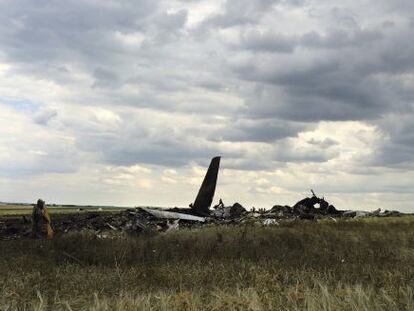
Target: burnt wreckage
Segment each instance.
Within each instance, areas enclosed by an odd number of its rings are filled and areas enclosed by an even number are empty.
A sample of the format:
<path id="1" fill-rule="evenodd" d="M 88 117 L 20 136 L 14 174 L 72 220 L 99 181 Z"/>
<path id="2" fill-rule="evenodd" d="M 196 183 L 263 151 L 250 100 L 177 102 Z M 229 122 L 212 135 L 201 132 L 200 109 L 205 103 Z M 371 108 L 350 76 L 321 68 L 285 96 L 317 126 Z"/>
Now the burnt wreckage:
<path id="1" fill-rule="evenodd" d="M 216 187 L 221 157 L 217 156 L 212 159 L 209 166 L 201 186 L 194 202 L 189 205 L 190 208 L 178 208 L 166 209 L 142 208 L 146 212 L 151 214 L 155 217 L 161 218 L 172 219 L 191 220 L 204 222 L 206 217 L 210 216 L 210 207 L 212 203 Z"/>
<path id="2" fill-rule="evenodd" d="M 217 183 L 220 161 L 220 157 L 214 157 L 211 161 L 194 203 L 190 204 L 189 208 L 169 208 L 139 207 L 123 210 L 119 212 L 107 212 L 103 211 L 95 212 L 84 210 L 77 213 L 53 215 L 53 225 L 56 235 L 72 232 L 89 232 L 100 238 L 111 238 L 128 234 L 135 234 L 148 232 L 166 232 L 180 228 L 202 226 L 206 224 L 239 224 L 254 223 L 266 226 L 273 225 L 278 225 L 283 222 L 299 219 L 317 220 L 326 219 L 334 221 L 338 218 L 376 216 L 376 217 L 397 216 L 403 214 L 397 211 L 385 211 L 377 210 L 372 212 L 362 211 L 344 211 L 338 210 L 326 200 L 315 195 L 311 189 L 312 196 L 303 199 L 292 206 L 275 205 L 269 210 L 252 208 L 249 212 L 239 202 L 227 207 L 220 199 L 218 204 L 211 209 Z M 30 236 L 30 220 L 24 216 L 22 217 L 0 217 L 0 239 L 12 239 Z"/>

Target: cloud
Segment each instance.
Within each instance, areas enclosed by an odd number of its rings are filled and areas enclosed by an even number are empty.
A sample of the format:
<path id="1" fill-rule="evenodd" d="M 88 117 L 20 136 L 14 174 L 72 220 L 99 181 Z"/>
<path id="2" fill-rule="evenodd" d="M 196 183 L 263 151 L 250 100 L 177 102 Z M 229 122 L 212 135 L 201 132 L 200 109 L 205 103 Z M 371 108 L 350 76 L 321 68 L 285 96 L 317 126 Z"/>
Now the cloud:
<path id="1" fill-rule="evenodd" d="M 0 109 L 2 121 L 0 127 L 1 157 L 0 176 L 15 188 L 0 193 L 9 199 L 25 188 L 24 178 L 30 177 L 30 188 L 48 193 L 54 198 L 68 200 L 79 192 L 79 200 L 116 201 L 131 204 L 143 198 L 155 204 L 159 199 L 158 184 L 164 196 L 187 202 L 193 199 L 186 191 L 186 187 L 198 187 L 202 175 L 193 173 L 193 166 L 203 171 L 211 156 L 222 155 L 224 175 L 218 196 L 252 203 L 273 204 L 275 194 L 288 205 L 298 199 L 299 192 L 314 186 L 321 192 L 328 192 L 345 205 L 350 203 L 334 193 L 348 193 L 359 206 L 381 204 L 380 197 L 392 205 L 392 198 L 401 203 L 398 193 L 405 193 L 412 185 L 408 171 L 401 182 L 395 176 L 412 168 L 414 145 L 411 122 L 414 109 L 414 57 L 412 3 L 405 1 L 293 1 L 277 0 L 125 1 L 121 3 L 95 0 L 55 2 L 5 1 L 0 3 Z M 413 199 L 407 194 L 403 202 Z M 360 199 L 364 192 L 368 199 Z"/>
<path id="2" fill-rule="evenodd" d="M 375 155 L 372 159 L 371 164 L 382 167 L 387 167 L 405 169 L 412 169 L 414 162 L 414 126 L 412 121 L 413 115 L 409 114 L 404 116 L 396 115 L 390 115 L 379 122 L 383 139 L 376 146 L 375 151 Z"/>
<path id="3" fill-rule="evenodd" d="M 336 50 L 341 48 L 354 47 L 358 45 L 371 45 L 377 41 L 381 40 L 384 34 L 379 30 L 363 30 L 359 29 L 348 31 L 342 29 L 338 29 L 330 32 L 323 36 L 318 33 L 314 31 L 306 33 L 301 37 L 300 44 L 305 47 L 316 47 Z"/>
<path id="4" fill-rule="evenodd" d="M 73 172 L 77 167 L 76 163 L 81 161 L 82 157 L 76 151 L 71 137 L 55 131 L 51 131 L 45 128 L 40 119 L 35 123 L 31 120 L 29 115 L 23 115 L 19 112 L 4 106 L 0 106 L 2 130 L 0 141 L 1 146 L 0 150 L 0 175 L 15 178 L 51 173 L 66 173 Z"/>
<path id="5" fill-rule="evenodd" d="M 205 21 L 203 27 L 215 27 L 226 28 L 240 25 L 249 24 L 257 24 L 260 18 L 265 11 L 271 10 L 272 6 L 280 1 L 276 0 L 260 0 L 256 1 L 240 0 L 226 0 L 223 12 L 217 14 L 209 19 Z"/>
<path id="6" fill-rule="evenodd" d="M 257 51 L 263 51 L 285 53 L 292 53 L 297 44 L 296 43 L 296 39 L 293 37 L 286 36 L 282 34 L 276 34 L 270 31 L 264 32 L 260 32 L 256 30 L 251 30 L 246 33 L 242 34 L 241 39 L 240 47 L 244 48 L 248 50 Z"/>
<path id="7" fill-rule="evenodd" d="M 388 55 L 388 46 L 380 53 L 376 52 L 373 56 L 370 48 L 366 50 L 360 48 L 347 52 L 339 51 L 319 53 L 324 57 L 316 57 L 313 53 L 305 59 L 303 53 L 298 52 L 281 62 L 280 57 L 275 55 L 265 56 L 259 59 L 252 58 L 232 68 L 241 79 L 259 84 L 248 104 L 250 112 L 259 117 L 265 117 L 269 115 L 300 121 L 337 120 L 364 120 L 375 119 L 395 109 L 405 110 L 409 109 L 412 93 L 399 82 L 395 83 L 405 72 L 395 72 L 399 66 L 398 55 L 392 68 L 385 68 L 381 59 Z M 400 61 L 409 65 L 410 61 L 403 56 Z M 405 70 L 410 67 L 404 66 Z"/>
<path id="8" fill-rule="evenodd" d="M 245 120 L 232 122 L 221 129 L 213 132 L 209 138 L 213 141 L 244 142 L 265 142 L 269 143 L 288 137 L 293 137 L 306 128 L 306 125 L 298 123 L 288 122 L 281 120 L 271 119 L 273 120 Z"/>
<path id="9" fill-rule="evenodd" d="M 97 68 L 93 73 L 93 75 L 95 79 L 95 81 L 92 86 L 94 88 L 108 88 L 117 87 L 119 84 L 119 79 L 117 75 L 117 74 L 103 68 Z"/>
<path id="10" fill-rule="evenodd" d="M 49 109 L 45 109 L 40 111 L 35 114 L 34 119 L 35 123 L 42 125 L 46 125 L 57 116 L 57 112 L 55 110 Z"/>

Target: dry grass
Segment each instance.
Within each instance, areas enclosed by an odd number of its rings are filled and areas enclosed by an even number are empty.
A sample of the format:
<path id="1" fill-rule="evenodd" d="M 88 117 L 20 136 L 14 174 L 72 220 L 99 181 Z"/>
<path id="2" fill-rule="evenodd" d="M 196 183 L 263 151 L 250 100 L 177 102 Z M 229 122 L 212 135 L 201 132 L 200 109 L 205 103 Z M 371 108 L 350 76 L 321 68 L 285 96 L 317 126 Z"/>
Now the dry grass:
<path id="1" fill-rule="evenodd" d="M 107 240 L 97 239 L 91 235 L 69 235 L 54 241 L 35 241 L 25 240 L 0 242 L 0 310 L 230 310 L 414 310 L 413 288 L 414 282 L 414 252 L 413 217 L 374 221 L 342 221 L 335 223 L 296 222 L 278 227 L 266 228 L 252 225 L 236 227 L 212 227 L 196 230 L 183 230 L 164 235 L 131 237 L 125 239 Z"/>
<path id="2" fill-rule="evenodd" d="M 0 216 L 16 216 L 31 215 L 33 210 L 33 205 L 22 205 L 4 204 L 0 204 Z M 47 206 L 49 210 L 52 214 L 66 214 L 79 213 L 80 207 L 83 211 L 94 212 L 100 212 L 99 207 L 83 206 L 75 206 L 71 207 L 65 206 Z M 107 213 L 108 212 L 118 212 L 125 208 L 117 207 L 103 207 L 103 212 Z"/>

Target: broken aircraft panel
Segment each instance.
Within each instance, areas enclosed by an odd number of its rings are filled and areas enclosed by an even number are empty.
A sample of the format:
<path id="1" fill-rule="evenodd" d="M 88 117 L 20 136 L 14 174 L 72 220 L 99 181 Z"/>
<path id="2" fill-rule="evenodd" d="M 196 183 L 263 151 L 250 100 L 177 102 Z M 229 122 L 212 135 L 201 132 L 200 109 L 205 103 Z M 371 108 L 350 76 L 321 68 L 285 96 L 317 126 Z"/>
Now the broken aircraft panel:
<path id="1" fill-rule="evenodd" d="M 145 207 L 141 207 L 141 209 L 148 213 L 157 218 L 164 219 L 177 219 L 184 220 L 201 222 L 205 222 L 206 221 L 205 217 L 201 217 L 188 214 L 173 212 L 161 210 L 153 209 Z"/>

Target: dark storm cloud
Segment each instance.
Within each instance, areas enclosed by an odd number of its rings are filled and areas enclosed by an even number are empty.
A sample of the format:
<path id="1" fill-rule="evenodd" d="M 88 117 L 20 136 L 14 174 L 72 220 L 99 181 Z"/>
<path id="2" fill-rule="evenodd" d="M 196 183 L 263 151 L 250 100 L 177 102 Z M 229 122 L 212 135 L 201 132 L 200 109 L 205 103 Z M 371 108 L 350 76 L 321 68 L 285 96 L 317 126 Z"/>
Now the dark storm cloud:
<path id="1" fill-rule="evenodd" d="M 17 3 L 13 1 L 2 1 L 0 5 L 0 17 L 2 21 L 0 42 L 7 53 L 8 58 L 14 61 L 29 62 L 38 62 L 43 60 L 52 61 L 56 59 L 65 60 L 72 60 L 77 57 L 88 56 L 88 51 L 92 50 L 95 58 L 102 57 L 105 53 L 105 49 L 101 50 L 102 55 L 98 55 L 96 47 L 110 48 L 106 41 L 110 32 L 115 31 L 126 32 L 143 28 L 145 19 L 155 12 L 157 7 L 154 1 L 140 0 L 142 1 L 125 1 L 121 3 L 94 1 L 67 1 L 63 2 L 55 1 L 21 1 Z"/>
<path id="2" fill-rule="evenodd" d="M 300 44 L 305 47 L 314 47 L 332 49 L 336 49 L 336 50 L 347 47 L 353 47 L 357 46 L 360 47 L 364 45 L 369 45 L 373 43 L 378 40 L 382 39 L 383 35 L 381 31 L 376 29 L 374 30 L 363 30 L 359 29 L 348 31 L 342 29 L 339 29 L 331 31 L 326 35 L 322 35 L 314 31 L 303 34 L 300 39 Z"/>
<path id="3" fill-rule="evenodd" d="M 93 88 L 97 87 L 98 88 L 111 88 L 120 85 L 119 80 L 119 78 L 116 73 L 110 71 L 103 68 L 98 68 L 93 72 L 93 76 L 94 76 L 96 80 L 92 86 Z"/>
<path id="4" fill-rule="evenodd" d="M 412 1 L 408 0 L 395 0 L 393 1 L 382 0 L 378 1 L 379 6 L 380 5 L 386 10 L 398 13 L 400 15 L 407 15 L 412 14 L 412 13 L 414 9 L 414 4 Z"/>
<path id="5" fill-rule="evenodd" d="M 323 39 L 318 35 L 312 34 L 313 39 L 303 37 L 301 45 L 305 50 L 297 52 L 292 52 L 291 56 L 285 56 L 282 67 L 280 56 L 276 55 L 257 55 L 246 62 L 231 66 L 239 78 L 248 81 L 258 83 L 256 94 L 248 102 L 248 112 L 262 119 L 271 115 L 287 119 L 303 121 L 336 120 L 370 120 L 378 118 L 387 113 L 396 109 L 403 111 L 409 109 L 412 98 L 412 88 L 400 83 L 395 83 L 398 76 L 411 72 L 414 61 L 413 52 L 414 46 L 409 39 L 409 31 L 405 29 L 397 34 L 399 38 L 395 38 L 393 33 L 384 35 L 376 31 L 360 32 L 360 35 L 348 35 L 342 34 L 343 39 L 335 39 L 338 33 L 327 35 L 327 39 Z M 304 61 L 304 53 L 309 54 Z"/>
<path id="6" fill-rule="evenodd" d="M 215 131 L 209 136 L 212 141 L 246 142 L 265 142 L 269 143 L 288 137 L 294 137 L 300 132 L 306 130 L 306 125 L 298 123 L 289 122 L 273 119 L 275 120 L 265 120 L 255 121 L 251 120 L 232 122 L 223 129 Z"/>
<path id="7" fill-rule="evenodd" d="M 191 88 L 195 74 L 188 74 L 189 70 L 181 71 L 183 59 L 188 60 L 185 53 L 177 53 L 177 47 L 167 47 L 178 42 L 181 36 L 186 36 L 182 31 L 187 19 L 187 10 L 169 12 L 158 2 L 143 0 L 118 3 L 97 1 L 87 1 L 80 3 L 70 1 L 63 3 L 45 1 L 35 4 L 28 2 L 23 6 L 8 1 L 0 3 L 0 17 L 4 22 L 0 27 L 0 42 L 3 58 L 13 65 L 12 73 L 30 75 L 40 79 L 45 79 L 73 89 L 74 104 L 87 105 L 107 105 L 118 104 L 146 108 L 174 110 L 178 108 L 177 103 L 167 98 L 166 94 L 178 91 L 184 92 Z M 76 83 L 80 75 L 93 81 L 88 84 L 91 90 L 85 88 L 81 93 Z M 220 86 L 211 78 L 210 86 Z M 124 86 L 130 90 L 125 91 Z"/>
<path id="8" fill-rule="evenodd" d="M 244 0 L 227 0 L 225 3 L 223 12 L 216 15 L 207 20 L 203 24 L 203 28 L 208 28 L 212 27 L 227 28 L 240 25 L 251 24 L 255 24 L 259 22 L 260 18 L 265 11 L 271 10 L 273 5 L 279 3 L 279 0 L 258 0 L 254 1 Z"/>
<path id="9" fill-rule="evenodd" d="M 104 134 L 100 132 L 95 133 L 91 133 L 79 140 L 79 147 L 84 150 L 97 151 L 101 153 L 102 158 L 105 162 L 117 165 L 132 165 L 138 163 L 167 166 L 184 166 L 190 163 L 203 163 L 206 158 L 217 155 L 221 155 L 229 158 L 242 156 L 241 152 L 227 150 L 218 146 L 212 146 L 194 137 L 184 133 L 174 133 L 174 130 L 165 129 L 160 131 L 155 135 L 138 126 L 134 126 L 134 132 L 131 128 L 110 133 Z"/>
<path id="10" fill-rule="evenodd" d="M 155 58 L 163 56 L 158 53 L 160 46 L 171 40 L 176 40 L 180 29 L 184 26 L 188 15 L 184 9 L 174 13 L 168 13 L 161 9 L 157 2 L 145 0 L 138 1 L 123 1 L 122 3 L 97 1 L 81 1 L 81 3 L 73 1 L 58 2 L 54 1 L 40 1 L 35 3 L 28 1 L 15 2 L 3 1 L 0 5 L 0 17 L 2 21 L 0 28 L 0 42 L 3 58 L 14 65 L 13 71 L 22 72 L 60 83 L 69 82 L 69 77 L 76 74 L 70 69 L 63 72 L 57 69 L 62 68 L 79 70 L 97 79 L 91 86 L 101 88 L 114 88 L 120 86 L 120 82 L 128 80 L 138 68 L 136 64 L 140 62 L 149 65 Z M 134 43 L 135 37 L 140 36 L 141 44 Z"/>
<path id="11" fill-rule="evenodd" d="M 334 158 L 339 154 L 336 153 L 330 155 L 325 152 L 318 149 L 313 150 L 309 150 L 306 152 L 302 153 L 295 149 L 290 146 L 286 146 L 286 148 L 281 150 L 277 155 L 276 158 L 278 162 L 289 163 L 311 163 L 313 162 L 318 163 L 322 163 Z"/>
<path id="12" fill-rule="evenodd" d="M 253 31 L 249 31 L 242 35 L 241 39 L 240 48 L 244 48 L 248 50 L 257 51 L 263 51 L 285 53 L 292 53 L 297 43 L 295 37 L 287 36 L 268 31 L 266 32 Z"/>
<path id="13" fill-rule="evenodd" d="M 273 30 L 262 31 L 252 30 L 242 33 L 238 48 L 256 51 L 287 53 L 292 53 L 295 49 L 300 47 L 307 49 L 313 48 L 326 49 L 336 49 L 334 50 L 350 47 L 371 45 L 377 41 L 382 39 L 383 35 L 381 31 L 376 29 L 372 30 L 366 30 L 356 29 L 351 31 L 342 29 L 334 29 L 324 35 L 322 35 L 315 31 L 308 32 L 300 35 L 285 35 L 281 33 L 277 33 Z"/>
<path id="14" fill-rule="evenodd" d="M 187 11 L 183 10 L 173 13 L 163 13 L 158 16 L 154 19 L 155 24 L 156 22 L 156 27 L 161 31 L 167 32 L 172 29 L 176 30 L 179 29 L 183 28 L 187 20 Z"/>
<path id="15" fill-rule="evenodd" d="M 386 104 L 386 94 L 382 93 L 383 97 L 371 92 L 374 92 L 381 89 L 373 83 L 372 88 L 364 81 L 359 84 L 355 81 L 349 80 L 342 83 L 336 79 L 333 74 L 332 80 L 327 77 L 323 78 L 323 84 L 313 83 L 315 79 L 310 78 L 309 84 L 301 77 L 303 85 L 296 83 L 289 86 L 279 86 L 270 85 L 260 86 L 252 99 L 249 98 L 247 102 L 248 108 L 247 113 L 259 119 L 271 117 L 304 122 L 316 122 L 322 120 L 363 120 L 372 119 L 378 117 L 389 108 Z M 340 79 L 347 79 L 344 77 L 337 77 Z"/>
<path id="16" fill-rule="evenodd" d="M 399 115 L 392 115 L 379 121 L 379 126 L 383 135 L 383 141 L 375 148 L 375 152 L 371 164 L 378 166 L 387 167 L 414 168 L 414 124 L 413 122 L 414 114 L 408 114 L 403 116 Z"/>

